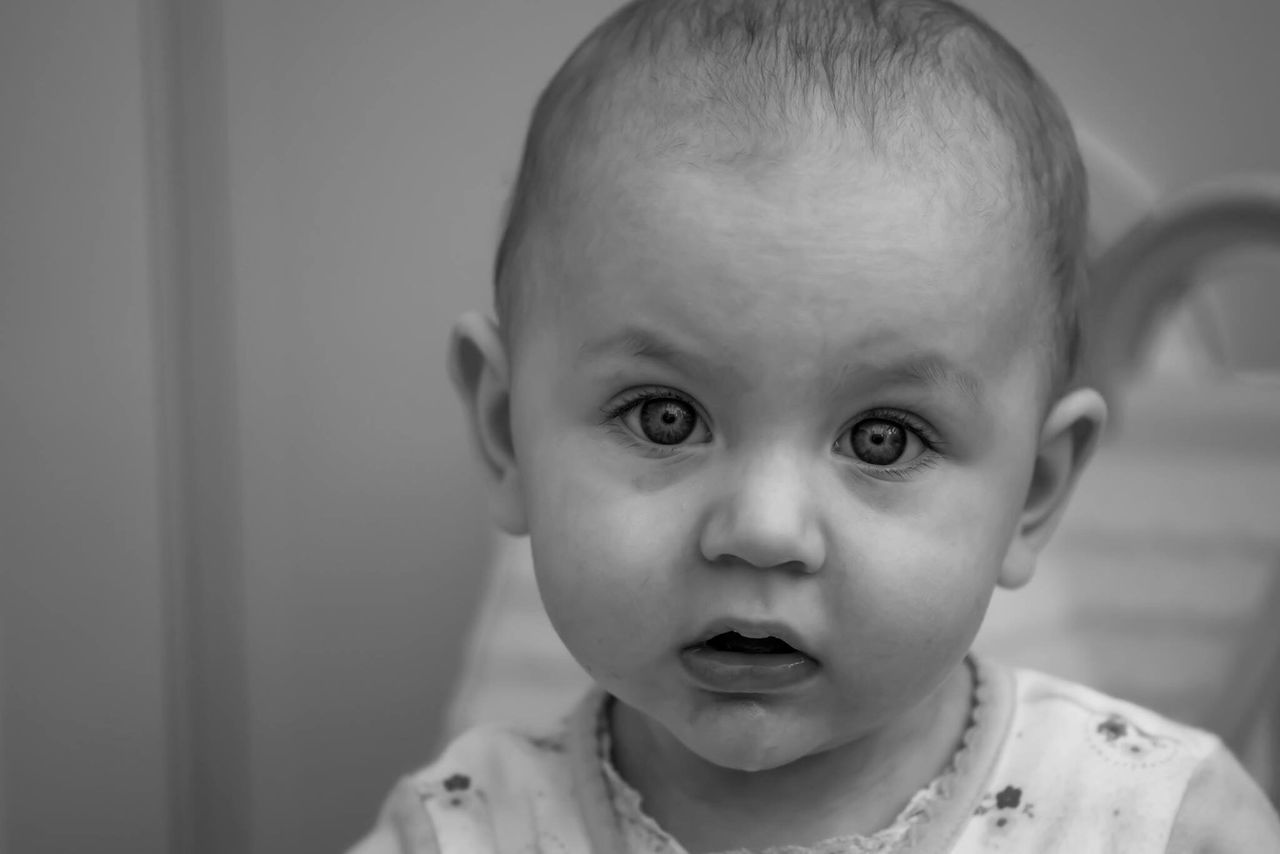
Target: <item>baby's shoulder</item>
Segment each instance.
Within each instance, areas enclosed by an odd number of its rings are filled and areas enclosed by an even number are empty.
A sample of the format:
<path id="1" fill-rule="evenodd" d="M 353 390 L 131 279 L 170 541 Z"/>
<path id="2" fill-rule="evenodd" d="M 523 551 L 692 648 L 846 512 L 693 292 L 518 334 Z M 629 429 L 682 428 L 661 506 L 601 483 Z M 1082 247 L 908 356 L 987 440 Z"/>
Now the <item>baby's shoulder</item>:
<path id="1" fill-rule="evenodd" d="M 1082 748 L 1105 763 L 1123 768 L 1149 768 L 1172 763 L 1193 768 L 1223 747 L 1218 737 L 1202 729 L 1172 720 L 1152 710 L 1078 683 L 1029 669 L 1014 670 L 1014 706 L 1011 730 L 1012 741 L 1042 752 L 1048 740 L 1064 751 Z"/>
<path id="2" fill-rule="evenodd" d="M 1003 741 L 968 829 L 972 846 L 958 850 L 988 850 L 998 843 L 1014 850 L 1059 851 L 1108 850 L 1143 852 L 1236 850 L 1253 852 L 1280 850 L 1280 831 L 1265 797 L 1214 734 L 1169 719 L 1153 711 L 1075 683 L 1029 670 L 1012 670 L 1009 678 L 1011 705 Z M 1231 819 L 1219 807 L 1229 801 L 1239 806 Z"/>
<path id="3" fill-rule="evenodd" d="M 404 779 L 425 800 L 440 798 L 451 802 L 458 799 L 496 796 L 509 789 L 521 788 L 559 774 L 566 769 L 570 733 L 564 721 L 536 728 L 489 724 L 472 727 L 450 742 L 435 761 Z"/>
<path id="4" fill-rule="evenodd" d="M 581 752 L 581 745 L 574 746 L 574 720 L 582 715 L 578 711 L 564 720 L 540 729 L 483 724 L 469 729 L 449 743 L 434 762 L 400 779 L 387 798 L 375 829 L 351 854 L 432 854 L 439 852 L 489 852 L 518 849 L 523 842 L 560 843 L 562 851 L 571 849 L 564 845 L 582 823 L 579 807 L 573 799 L 576 754 Z"/>

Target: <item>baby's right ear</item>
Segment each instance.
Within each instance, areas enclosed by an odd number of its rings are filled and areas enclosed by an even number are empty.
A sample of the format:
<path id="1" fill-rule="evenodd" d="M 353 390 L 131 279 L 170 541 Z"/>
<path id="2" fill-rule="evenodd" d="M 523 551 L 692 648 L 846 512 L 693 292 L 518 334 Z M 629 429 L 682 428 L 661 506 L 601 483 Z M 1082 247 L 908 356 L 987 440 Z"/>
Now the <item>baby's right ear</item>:
<path id="1" fill-rule="evenodd" d="M 509 362 L 504 343 L 495 321 L 477 312 L 471 312 L 462 316 L 454 325 L 450 339 L 448 364 L 450 377 L 461 399 L 469 421 L 473 446 L 478 452 L 484 470 L 491 515 L 495 523 L 510 535 L 521 535 L 527 533 L 521 484 L 512 441 Z"/>

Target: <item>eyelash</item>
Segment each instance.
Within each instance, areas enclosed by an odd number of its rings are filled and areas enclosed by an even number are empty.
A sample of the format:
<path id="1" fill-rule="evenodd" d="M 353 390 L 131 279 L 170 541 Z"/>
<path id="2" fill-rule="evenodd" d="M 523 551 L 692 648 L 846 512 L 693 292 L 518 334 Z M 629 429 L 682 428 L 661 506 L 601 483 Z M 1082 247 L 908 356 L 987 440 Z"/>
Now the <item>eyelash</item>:
<path id="1" fill-rule="evenodd" d="M 840 436 L 863 420 L 880 420 L 899 425 L 917 435 L 927 450 L 913 460 L 900 467 L 877 467 L 860 464 L 861 468 L 874 472 L 875 476 L 904 480 L 920 470 L 934 466 L 945 449 L 940 436 L 925 422 L 912 414 L 898 410 L 878 408 L 862 413 L 840 432 Z M 680 452 L 684 445 L 663 446 L 641 441 L 618 423 L 626 414 L 652 399 L 676 399 L 698 411 L 698 417 L 706 424 L 707 420 L 691 398 L 673 389 L 662 387 L 644 387 L 627 392 L 622 398 L 602 409 L 602 424 L 617 427 L 619 432 L 636 447 L 655 457 L 666 457 Z M 833 447 L 839 444 L 838 438 Z"/>
<path id="2" fill-rule="evenodd" d="M 606 422 L 620 417 L 636 407 L 650 400 L 659 399 L 673 399 L 678 400 L 697 410 L 696 404 L 687 396 L 672 389 L 661 387 L 645 387 L 626 392 L 621 399 L 603 408 L 602 412 Z"/>

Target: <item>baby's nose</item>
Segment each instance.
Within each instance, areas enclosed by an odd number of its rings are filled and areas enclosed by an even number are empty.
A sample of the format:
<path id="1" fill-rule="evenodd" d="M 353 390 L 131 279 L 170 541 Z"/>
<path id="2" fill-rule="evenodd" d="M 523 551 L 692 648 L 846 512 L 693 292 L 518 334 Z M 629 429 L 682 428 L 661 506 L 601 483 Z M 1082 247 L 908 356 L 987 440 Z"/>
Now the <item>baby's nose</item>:
<path id="1" fill-rule="evenodd" d="M 826 546 L 812 484 L 812 472 L 793 453 L 777 452 L 744 464 L 730 463 L 736 467 L 722 478 L 717 496 L 701 532 L 700 547 L 704 558 L 714 563 L 742 563 L 761 568 L 783 568 L 801 572 L 817 572 L 826 560 Z"/>

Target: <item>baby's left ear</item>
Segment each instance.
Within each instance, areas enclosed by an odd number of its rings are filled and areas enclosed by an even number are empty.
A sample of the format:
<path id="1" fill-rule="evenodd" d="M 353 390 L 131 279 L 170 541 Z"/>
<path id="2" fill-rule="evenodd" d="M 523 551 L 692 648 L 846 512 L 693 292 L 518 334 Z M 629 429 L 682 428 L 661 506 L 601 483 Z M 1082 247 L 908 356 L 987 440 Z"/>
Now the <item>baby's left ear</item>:
<path id="1" fill-rule="evenodd" d="M 1051 408 L 1042 428 L 1037 456 L 1023 511 L 999 577 L 1000 585 L 1010 589 L 1019 587 L 1029 581 L 1034 571 L 1036 559 L 1057 526 L 1079 475 L 1094 452 L 1107 417 L 1107 407 L 1101 395 L 1093 388 L 1079 388 L 1066 394 Z"/>

